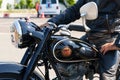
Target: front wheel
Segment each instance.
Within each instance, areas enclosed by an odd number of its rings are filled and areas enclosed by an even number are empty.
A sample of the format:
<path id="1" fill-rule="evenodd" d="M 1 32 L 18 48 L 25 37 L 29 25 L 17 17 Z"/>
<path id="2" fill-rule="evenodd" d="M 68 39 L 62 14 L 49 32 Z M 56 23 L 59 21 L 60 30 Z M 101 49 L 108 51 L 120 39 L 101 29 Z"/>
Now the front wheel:
<path id="1" fill-rule="evenodd" d="M 18 74 L 10 73 L 2 73 L 4 74 L 0 74 L 0 80 L 22 80 L 22 75 Z M 45 80 L 43 77 L 36 72 L 35 72 L 30 76 L 29 80 Z"/>

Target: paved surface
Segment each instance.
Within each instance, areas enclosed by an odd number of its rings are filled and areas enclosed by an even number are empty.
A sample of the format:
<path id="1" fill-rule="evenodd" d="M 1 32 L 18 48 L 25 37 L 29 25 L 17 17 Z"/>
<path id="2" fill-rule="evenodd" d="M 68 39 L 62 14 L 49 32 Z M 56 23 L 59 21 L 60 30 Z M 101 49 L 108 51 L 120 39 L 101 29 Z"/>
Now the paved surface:
<path id="1" fill-rule="evenodd" d="M 17 17 L 25 17 L 29 16 L 32 17 L 36 17 L 37 15 L 37 13 L 29 13 L 25 11 L 25 13 L 21 12 L 19 14 L 17 13 L 5 13 L 1 12 L 0 15 L 1 19 L 2 17 L 5 18 L 9 18 L 14 17 L 12 18 Z"/>

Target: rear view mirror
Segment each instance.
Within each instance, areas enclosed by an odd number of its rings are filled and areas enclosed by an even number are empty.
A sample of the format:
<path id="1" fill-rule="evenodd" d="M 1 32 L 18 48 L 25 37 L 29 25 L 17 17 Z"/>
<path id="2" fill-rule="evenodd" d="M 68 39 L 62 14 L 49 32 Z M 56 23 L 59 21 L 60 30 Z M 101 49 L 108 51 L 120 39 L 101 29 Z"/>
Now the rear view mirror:
<path id="1" fill-rule="evenodd" d="M 88 20 L 93 20 L 97 18 L 98 14 L 98 10 L 97 6 L 95 2 L 91 2 L 87 3 L 80 8 L 81 17 L 84 16 L 86 16 L 84 17 Z"/>
<path id="2" fill-rule="evenodd" d="M 80 12 L 82 20 L 82 23 L 84 27 L 86 32 L 90 31 L 90 29 L 86 24 L 86 20 L 93 20 L 97 18 L 98 16 L 98 10 L 97 6 L 95 2 L 89 2 L 87 3 L 80 8 Z"/>

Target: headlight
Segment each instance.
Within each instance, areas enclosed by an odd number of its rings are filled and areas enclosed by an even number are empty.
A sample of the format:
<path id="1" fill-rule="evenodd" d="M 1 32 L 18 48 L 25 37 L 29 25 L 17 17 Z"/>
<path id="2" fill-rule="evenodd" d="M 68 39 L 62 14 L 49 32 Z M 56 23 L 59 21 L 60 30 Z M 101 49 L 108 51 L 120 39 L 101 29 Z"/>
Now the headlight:
<path id="1" fill-rule="evenodd" d="M 33 38 L 29 35 L 28 30 L 28 26 L 31 30 L 32 27 L 27 24 L 26 21 L 22 20 L 16 20 L 12 25 L 10 28 L 11 36 L 11 40 L 14 45 L 19 48 L 23 48 L 27 47 L 33 43 L 34 42 L 35 42 Z M 33 28 L 32 30 L 34 30 Z"/>
<path id="2" fill-rule="evenodd" d="M 12 25 L 10 29 L 11 35 L 11 40 L 13 44 L 17 47 L 22 44 L 22 30 L 20 25 L 18 21 L 15 21 Z"/>

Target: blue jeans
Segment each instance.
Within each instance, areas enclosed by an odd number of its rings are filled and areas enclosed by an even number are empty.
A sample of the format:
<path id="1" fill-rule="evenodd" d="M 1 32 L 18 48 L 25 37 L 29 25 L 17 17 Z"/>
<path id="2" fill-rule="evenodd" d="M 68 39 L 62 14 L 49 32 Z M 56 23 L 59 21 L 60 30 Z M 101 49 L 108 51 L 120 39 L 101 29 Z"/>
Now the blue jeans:
<path id="1" fill-rule="evenodd" d="M 116 80 L 116 73 L 118 66 L 120 62 L 120 51 L 109 51 L 104 55 L 100 54 L 99 57 L 100 55 L 100 62 L 99 66 L 100 64 L 99 69 L 100 67 L 99 72 L 100 76 L 100 80 Z M 88 42 L 87 37 L 88 36 L 84 35 L 79 39 L 81 39 L 89 43 L 89 40 Z"/>
<path id="2" fill-rule="evenodd" d="M 105 55 L 101 55 L 100 58 L 100 80 L 116 80 L 116 73 L 120 60 L 120 51 L 108 51 Z"/>

